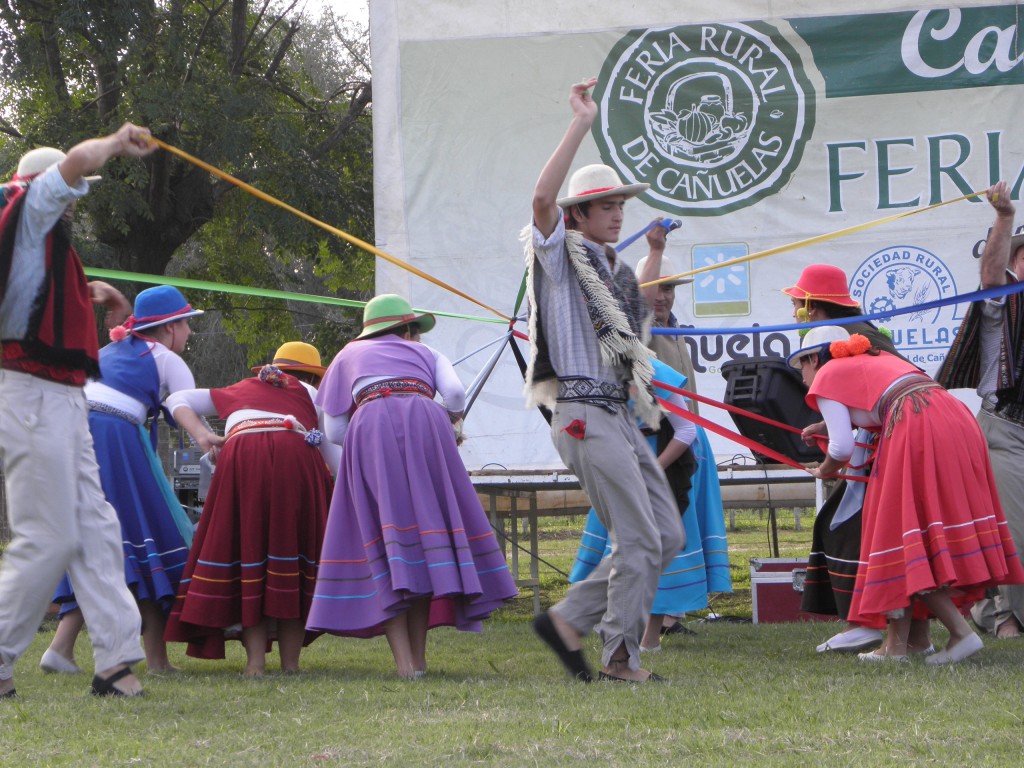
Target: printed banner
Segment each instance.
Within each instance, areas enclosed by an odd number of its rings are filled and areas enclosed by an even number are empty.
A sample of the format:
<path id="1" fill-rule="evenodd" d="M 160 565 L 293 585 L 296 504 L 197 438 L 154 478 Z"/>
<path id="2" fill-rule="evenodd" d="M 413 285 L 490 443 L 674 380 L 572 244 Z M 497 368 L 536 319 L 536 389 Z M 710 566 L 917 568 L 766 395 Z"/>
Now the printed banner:
<path id="1" fill-rule="evenodd" d="M 423 4 L 408 0 L 383 0 L 370 7 L 375 83 L 374 120 L 378 246 L 510 314 L 524 273 L 520 232 L 529 223 L 534 183 L 569 122 L 570 83 L 596 74 L 599 116 L 572 167 L 600 161 L 614 167 L 625 183 L 648 182 L 650 190 L 627 203 L 624 237 L 658 217 L 680 218 L 684 225 L 670 234 L 667 255 L 679 271 L 702 267 L 960 196 L 1006 179 L 1017 201 L 1024 179 L 1024 146 L 1012 131 L 1024 117 L 1020 87 L 1024 75 L 1017 6 L 973 3 L 889 11 L 884 3 L 818 2 L 811 17 L 799 2 L 644 3 L 640 9 L 522 0 L 469 9 L 454 0 Z M 721 400 L 725 393 L 722 364 L 758 356 L 786 356 L 800 344 L 794 332 L 734 333 L 729 329 L 790 323 L 794 309 L 783 291 L 809 263 L 828 262 L 846 270 L 851 294 L 867 312 L 886 312 L 972 291 L 978 286 L 978 261 L 995 213 L 985 200 L 976 198 L 781 255 L 698 274 L 693 284 L 677 287 L 674 313 L 682 325 L 719 329 L 718 333 L 687 338 L 700 394 Z M 520 372 L 508 353 L 502 357 L 467 418 L 464 456 L 471 467 L 542 468 L 560 465 L 539 413 L 524 410 Z M 931 373 L 944 357 L 967 307 L 952 305 L 895 316 L 887 324 L 900 351 Z M 466 302 L 381 263 L 377 290 L 407 293 L 414 304 L 466 313 Z M 457 360 L 500 334 L 493 326 L 445 320 L 424 340 Z M 486 364 L 487 352 L 470 357 L 456 368 L 467 385 Z M 642 237 L 621 253 L 632 266 L 647 253 Z M 746 452 L 716 436 L 711 442 L 722 459 Z M 701 410 L 731 429 L 730 416 Z"/>

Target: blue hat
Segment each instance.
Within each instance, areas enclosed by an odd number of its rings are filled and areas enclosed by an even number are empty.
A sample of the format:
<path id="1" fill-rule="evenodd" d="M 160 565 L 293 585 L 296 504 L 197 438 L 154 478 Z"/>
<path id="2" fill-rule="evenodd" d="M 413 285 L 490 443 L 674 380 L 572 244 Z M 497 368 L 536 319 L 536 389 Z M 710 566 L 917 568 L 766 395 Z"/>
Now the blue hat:
<path id="1" fill-rule="evenodd" d="M 146 289 L 138 294 L 135 300 L 133 317 L 134 323 L 131 330 L 138 331 L 187 318 L 203 314 L 203 310 L 197 310 L 192 308 L 178 289 L 167 284 Z"/>

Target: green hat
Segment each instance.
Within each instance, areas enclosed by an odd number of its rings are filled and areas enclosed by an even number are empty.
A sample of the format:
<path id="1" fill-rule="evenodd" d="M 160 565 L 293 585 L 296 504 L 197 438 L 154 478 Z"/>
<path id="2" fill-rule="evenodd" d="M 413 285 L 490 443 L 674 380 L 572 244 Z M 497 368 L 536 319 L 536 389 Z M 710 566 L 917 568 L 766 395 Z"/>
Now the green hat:
<path id="1" fill-rule="evenodd" d="M 426 333 L 434 327 L 436 320 L 432 314 L 415 314 L 408 300 L 396 294 L 383 294 L 372 299 L 364 307 L 363 322 L 363 331 L 356 337 L 361 339 L 379 335 L 391 329 L 414 322 L 419 324 L 421 333 Z"/>

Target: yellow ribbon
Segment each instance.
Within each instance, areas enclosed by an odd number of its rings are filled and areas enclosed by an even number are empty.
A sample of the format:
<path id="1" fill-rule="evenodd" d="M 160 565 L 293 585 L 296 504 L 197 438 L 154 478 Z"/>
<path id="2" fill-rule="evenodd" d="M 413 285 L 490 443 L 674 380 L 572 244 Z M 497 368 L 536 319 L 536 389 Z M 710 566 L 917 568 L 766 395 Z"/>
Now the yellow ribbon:
<path id="1" fill-rule="evenodd" d="M 865 230 L 909 216 L 925 212 L 945 205 L 979 197 L 985 194 L 986 189 L 925 207 L 906 211 L 879 219 L 797 241 L 719 263 L 697 268 L 674 275 L 664 277 L 641 284 L 641 287 L 647 287 L 698 274 L 728 267 L 834 239 Z"/>
<path id="2" fill-rule="evenodd" d="M 242 189 L 260 199 L 277 206 L 319 227 L 368 252 L 416 275 L 489 311 L 506 321 L 511 322 L 512 318 L 404 261 L 395 257 L 356 237 L 323 222 L 224 172 L 155 137 L 147 137 L 159 147 Z"/>

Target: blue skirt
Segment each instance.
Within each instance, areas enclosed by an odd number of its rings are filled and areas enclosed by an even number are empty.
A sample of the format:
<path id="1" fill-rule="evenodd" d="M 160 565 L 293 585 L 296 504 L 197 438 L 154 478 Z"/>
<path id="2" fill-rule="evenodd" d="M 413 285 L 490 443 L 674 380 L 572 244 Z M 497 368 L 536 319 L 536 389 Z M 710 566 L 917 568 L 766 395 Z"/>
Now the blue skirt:
<path id="1" fill-rule="evenodd" d="M 89 414 L 90 431 L 93 437 L 102 486 L 107 499 L 115 509 L 121 524 L 126 581 L 137 600 L 152 600 L 168 611 L 173 602 L 189 551 L 190 531 L 184 514 L 150 444 L 148 434 L 141 427 L 114 415 L 94 411 Z M 53 601 L 62 604 L 61 614 L 77 607 L 72 586 L 66 574 L 55 591 Z"/>
<path id="2" fill-rule="evenodd" d="M 709 442 L 703 429 L 697 426 L 697 437 L 692 445 L 697 461 L 697 469 L 691 480 L 689 505 L 682 518 L 687 544 L 662 573 L 651 612 L 655 614 L 675 615 L 708 608 L 708 592 L 731 592 L 731 575 L 729 570 L 726 531 L 717 468 Z M 607 531 L 592 508 L 586 522 L 579 549 L 569 577 L 570 584 L 585 579 L 602 559 L 610 553 L 611 545 Z"/>

